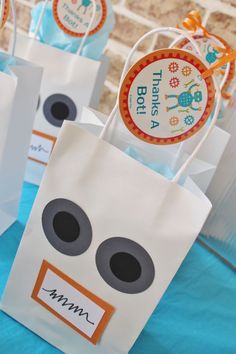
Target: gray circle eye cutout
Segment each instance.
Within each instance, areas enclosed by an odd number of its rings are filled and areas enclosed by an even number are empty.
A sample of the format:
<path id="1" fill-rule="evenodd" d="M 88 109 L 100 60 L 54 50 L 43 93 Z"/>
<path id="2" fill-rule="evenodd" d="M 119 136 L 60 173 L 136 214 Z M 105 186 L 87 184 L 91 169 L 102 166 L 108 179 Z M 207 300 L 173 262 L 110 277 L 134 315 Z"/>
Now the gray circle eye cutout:
<path id="1" fill-rule="evenodd" d="M 74 102 L 73 103 L 72 99 L 65 95 L 61 94 L 55 94 L 50 96 L 49 96 L 44 103 L 43 107 L 43 111 L 44 115 L 48 122 L 54 126 L 59 127 L 63 126 L 62 125 L 64 120 L 68 120 L 73 121 L 76 119 L 77 113 L 77 109 Z"/>
<path id="2" fill-rule="evenodd" d="M 63 254 L 70 256 L 77 256 L 83 254 L 90 246 L 92 239 L 92 227 L 87 215 L 78 205 L 71 201 L 66 199 L 56 199 L 49 202 L 43 210 L 42 219 L 42 226 L 46 237 L 50 244 L 58 251 Z"/>
<path id="3" fill-rule="evenodd" d="M 143 292 L 151 286 L 155 276 L 155 268 L 152 259 L 145 249 L 137 243 L 127 238 L 119 237 L 115 237 L 105 240 L 99 247 L 96 254 L 96 265 L 99 272 L 104 281 L 113 288 L 123 293 L 131 294 L 135 294 Z"/>

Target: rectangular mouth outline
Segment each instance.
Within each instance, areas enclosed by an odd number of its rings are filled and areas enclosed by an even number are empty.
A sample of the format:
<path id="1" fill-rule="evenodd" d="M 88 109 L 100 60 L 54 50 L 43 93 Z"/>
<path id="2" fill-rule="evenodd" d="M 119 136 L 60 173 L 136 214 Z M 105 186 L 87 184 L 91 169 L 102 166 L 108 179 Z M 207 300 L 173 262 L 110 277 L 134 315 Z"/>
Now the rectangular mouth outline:
<path id="1" fill-rule="evenodd" d="M 34 300 L 41 305 L 46 309 L 52 314 L 61 320 L 67 325 L 89 341 L 95 345 L 97 344 L 103 333 L 109 321 L 115 310 L 114 307 L 95 295 L 91 292 L 72 279 L 64 273 L 45 260 L 43 260 L 31 297 Z M 102 308 L 105 312 L 96 329 L 91 337 L 87 336 L 84 332 L 75 326 L 61 315 L 53 309 L 41 299 L 37 296 L 40 290 L 45 277 L 48 270 L 50 270 L 63 280 L 80 292 L 87 297 L 97 305 Z"/>
<path id="2" fill-rule="evenodd" d="M 51 152 L 49 156 L 50 157 L 55 145 L 57 138 L 53 136 L 40 132 L 41 131 L 32 130 L 32 135 L 35 135 L 50 141 L 52 142 L 52 147 Z M 46 166 L 49 164 L 47 163 L 42 161 L 35 158 L 33 158 L 29 156 L 28 155 L 28 159 L 35 162 L 43 165 Z"/>

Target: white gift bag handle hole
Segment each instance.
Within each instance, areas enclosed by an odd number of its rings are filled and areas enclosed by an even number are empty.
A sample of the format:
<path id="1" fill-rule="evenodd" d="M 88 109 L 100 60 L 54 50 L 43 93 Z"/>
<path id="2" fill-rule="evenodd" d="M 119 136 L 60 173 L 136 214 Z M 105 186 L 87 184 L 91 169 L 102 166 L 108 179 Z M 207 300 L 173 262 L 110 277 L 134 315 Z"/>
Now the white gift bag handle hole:
<path id="1" fill-rule="evenodd" d="M 173 32 L 187 38 L 192 44 L 197 53 L 198 53 L 201 58 L 202 56 L 201 52 L 197 44 L 193 38 L 186 32 L 177 28 L 167 27 L 160 28 L 154 29 L 143 35 L 136 43 L 131 50 L 125 63 L 121 78 L 116 104 L 107 120 L 107 121 L 100 135 L 100 138 L 103 139 L 105 134 L 106 133 L 115 117 L 119 107 L 119 95 L 122 83 L 125 76 L 130 66 L 130 63 L 136 50 L 145 39 L 155 34 L 160 33 Z M 217 82 L 213 74 L 213 79 L 216 91 L 216 95 L 215 96 L 216 100 L 216 104 L 213 117 L 204 136 L 195 148 L 192 153 L 185 162 L 180 168 L 175 175 L 172 180 L 173 182 L 178 183 L 181 178 L 191 163 L 198 153 L 204 143 L 208 138 L 214 127 L 218 117 L 221 107 L 221 92 Z M 201 60 L 205 63 L 203 59 Z M 205 64 L 206 68 L 208 66 Z"/>

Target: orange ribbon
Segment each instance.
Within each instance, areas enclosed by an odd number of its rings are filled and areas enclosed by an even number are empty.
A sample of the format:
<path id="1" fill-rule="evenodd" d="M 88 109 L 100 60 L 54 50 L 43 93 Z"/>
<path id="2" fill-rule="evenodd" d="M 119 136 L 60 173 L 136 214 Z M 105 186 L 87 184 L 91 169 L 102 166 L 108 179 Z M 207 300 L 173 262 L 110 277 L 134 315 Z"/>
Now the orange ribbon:
<path id="1" fill-rule="evenodd" d="M 207 30 L 202 24 L 202 18 L 199 12 L 194 10 L 190 12 L 189 13 L 182 23 L 183 27 L 189 31 L 191 31 L 195 32 L 199 29 L 201 29 L 202 30 L 204 35 L 207 37 L 211 35 Z"/>
<path id="2" fill-rule="evenodd" d="M 221 94 L 223 98 L 227 100 L 231 99 L 232 94 L 231 96 L 231 94 L 226 92 L 222 90 Z"/>
<path id="3" fill-rule="evenodd" d="M 215 72 L 213 71 L 220 68 L 224 65 L 229 63 L 230 62 L 235 60 L 236 58 L 236 51 L 231 51 L 231 52 L 221 58 L 216 62 L 207 70 L 202 74 L 202 78 L 204 79 L 210 76 Z"/>
<path id="4" fill-rule="evenodd" d="M 202 30 L 204 36 L 209 38 L 210 37 L 216 38 L 217 39 L 223 43 L 224 47 L 215 46 L 211 45 L 220 53 L 222 53 L 225 55 L 221 58 L 207 70 L 202 74 L 202 78 L 204 79 L 210 76 L 214 73 L 215 70 L 220 69 L 224 65 L 236 59 L 236 51 L 232 51 L 232 50 L 228 44 L 228 43 L 223 40 L 223 39 L 218 37 L 218 36 L 211 33 L 202 25 L 202 18 L 199 12 L 194 10 L 188 14 L 182 23 L 183 27 L 187 30 L 189 31 L 196 32 L 200 29 Z M 223 90 L 222 91 L 222 96 L 226 99 L 228 99 L 232 96 Z M 221 69 L 220 71 L 223 75 L 224 73 Z"/>
<path id="5" fill-rule="evenodd" d="M 195 10 L 194 10 L 190 12 L 189 13 L 186 17 L 182 23 L 183 27 L 189 31 L 196 32 L 200 29 L 203 31 L 203 35 L 206 37 L 214 37 L 222 42 L 222 39 L 211 33 L 202 25 L 202 18 L 199 12 Z M 229 53 L 231 50 L 232 49 L 228 46 L 227 42 L 223 42 L 224 46 L 225 47 L 214 46 L 214 47 L 218 52 L 225 53 Z"/>

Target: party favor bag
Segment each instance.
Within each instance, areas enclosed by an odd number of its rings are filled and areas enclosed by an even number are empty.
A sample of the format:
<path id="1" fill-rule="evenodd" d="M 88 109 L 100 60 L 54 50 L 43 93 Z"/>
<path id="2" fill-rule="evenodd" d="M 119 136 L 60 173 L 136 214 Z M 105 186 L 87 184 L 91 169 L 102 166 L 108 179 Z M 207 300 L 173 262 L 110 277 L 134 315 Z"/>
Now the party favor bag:
<path id="1" fill-rule="evenodd" d="M 215 114 L 206 132 L 191 154 L 171 180 L 144 166 L 105 140 L 118 108 L 118 103 L 106 123 L 99 138 L 87 132 L 71 122 L 65 122 L 54 149 L 35 202 L 30 219 L 18 251 L 2 302 L 1 309 L 65 353 L 102 354 L 127 354 L 143 328 L 175 274 L 198 234 L 211 208 L 210 202 L 188 176 L 182 183 L 182 177 L 213 128 L 220 108 L 220 92 L 217 86 L 214 88 L 212 77 L 201 78 L 207 69 L 199 59 L 183 51 L 165 49 L 150 54 L 142 59 L 147 65 L 150 71 L 155 67 L 157 73 L 163 70 L 162 84 L 160 88 L 161 106 L 167 82 L 166 63 L 174 60 L 181 66 L 188 62 L 196 71 L 199 76 L 198 89 L 205 90 L 209 100 L 203 104 L 209 107 L 214 104 L 215 90 L 217 101 Z M 125 106 L 124 90 L 129 88 L 134 103 L 136 90 L 126 85 L 128 79 L 138 65 L 143 73 L 144 68 L 139 61 L 127 74 L 120 91 L 120 112 Z M 140 81 L 149 87 L 153 84 L 149 76 L 144 75 Z M 157 29 L 147 35 L 166 31 L 171 29 Z M 126 74 L 130 60 L 129 55 L 122 77 Z M 181 30 L 173 29 L 174 32 L 182 34 Z M 126 121 L 131 122 L 134 115 Z"/>
<path id="2" fill-rule="evenodd" d="M 0 113 L 0 235 L 16 220 L 18 212 L 19 203 L 27 158 L 27 154 L 35 115 L 42 74 L 42 68 L 27 61 L 14 57 L 14 44 L 11 50 L 11 54 L 0 52 L 0 90 L 1 94 Z"/>
<path id="3" fill-rule="evenodd" d="M 56 48 L 36 40 L 37 35 L 43 18 L 44 8 L 42 13 L 33 39 L 19 34 L 16 50 L 17 55 L 40 65 L 44 68 L 44 72 L 34 127 L 28 156 L 29 160 L 27 166 L 26 175 L 25 180 L 39 185 L 46 165 L 56 140 L 57 135 L 64 120 L 79 121 L 81 112 L 83 106 L 91 106 L 95 108 L 99 101 L 108 67 L 108 59 L 103 55 L 100 60 L 93 60 L 86 57 L 82 57 L 80 53 L 83 48 L 86 39 L 93 24 L 93 17 L 78 50 L 75 54 Z"/>
<path id="4" fill-rule="evenodd" d="M 108 354 L 127 353 L 132 346 L 160 299 L 200 230 L 210 209 L 210 203 L 198 190 L 196 195 L 143 166 L 111 145 L 82 130 L 72 123 L 66 123 L 55 148 L 44 178 L 28 225 L 17 255 L 2 303 L 3 310 L 65 353 L 91 353 Z"/>

